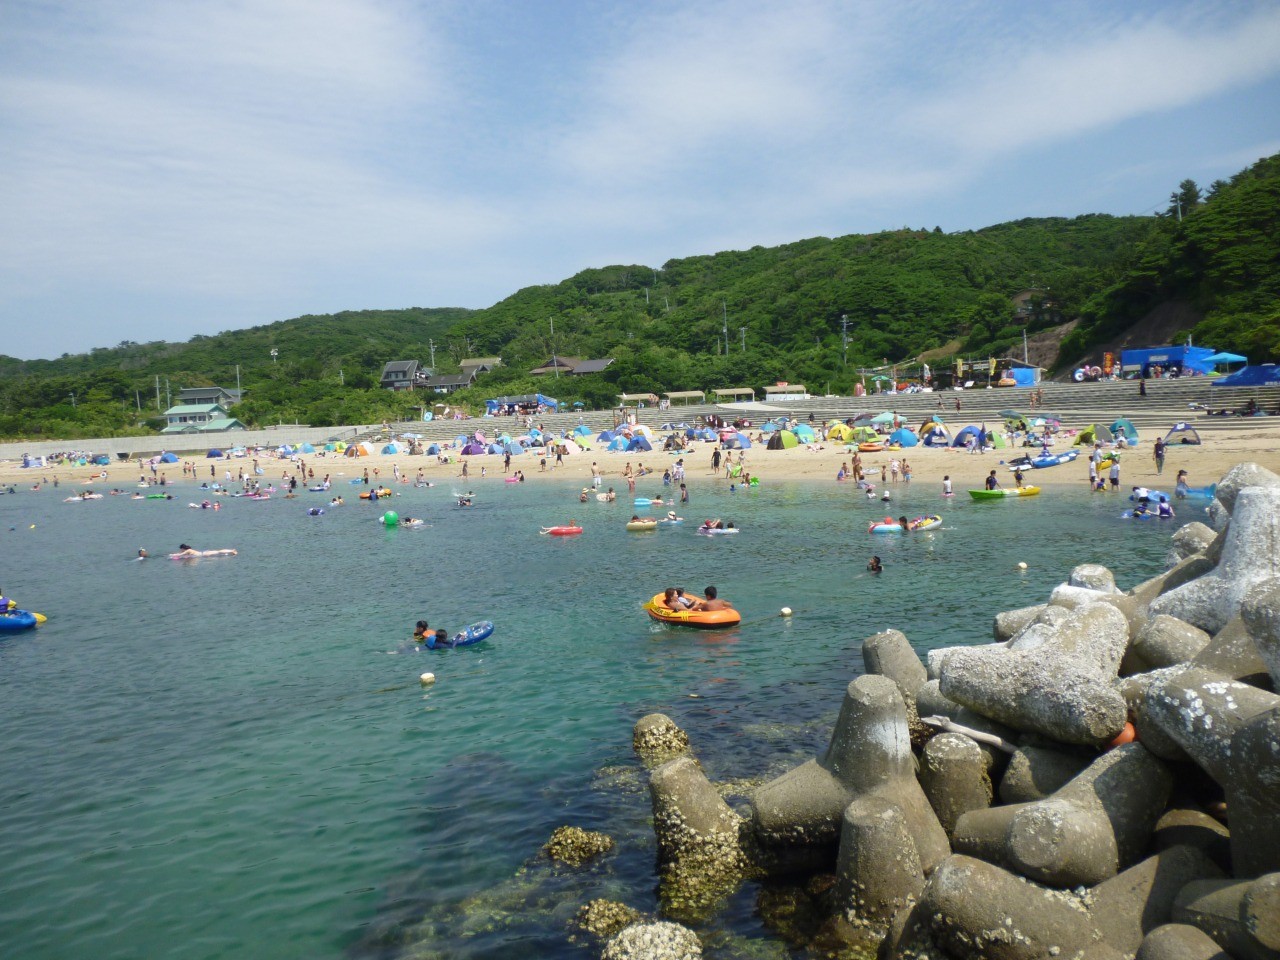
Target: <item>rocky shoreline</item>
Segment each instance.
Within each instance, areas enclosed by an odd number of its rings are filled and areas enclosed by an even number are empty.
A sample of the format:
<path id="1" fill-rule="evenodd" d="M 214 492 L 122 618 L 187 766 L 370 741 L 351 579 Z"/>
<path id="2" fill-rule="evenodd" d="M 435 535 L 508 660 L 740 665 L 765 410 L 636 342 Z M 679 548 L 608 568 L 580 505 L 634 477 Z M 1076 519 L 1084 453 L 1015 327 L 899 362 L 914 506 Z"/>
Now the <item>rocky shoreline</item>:
<path id="1" fill-rule="evenodd" d="M 1280 600 L 1280 476 L 1255 464 L 1241 464 L 1223 477 L 1207 519 L 1177 531 L 1166 573 L 1123 592 L 1101 564 L 1082 564 L 1042 605 L 996 614 L 992 645 L 934 649 L 923 663 L 906 636 L 890 629 L 863 643 L 866 674 L 850 682 L 827 751 L 757 788 L 742 809 L 733 809 L 701 770 L 684 731 L 662 714 L 636 723 L 633 747 L 649 769 L 662 918 L 644 917 L 624 905 L 595 901 L 579 912 L 578 929 L 594 938 L 604 958 L 694 958 L 703 955 L 694 931 L 676 921 L 697 922 L 748 878 L 797 879 L 821 912 L 809 945 L 814 953 L 902 960 L 917 958 L 1216 960 L 1280 959 Z"/>

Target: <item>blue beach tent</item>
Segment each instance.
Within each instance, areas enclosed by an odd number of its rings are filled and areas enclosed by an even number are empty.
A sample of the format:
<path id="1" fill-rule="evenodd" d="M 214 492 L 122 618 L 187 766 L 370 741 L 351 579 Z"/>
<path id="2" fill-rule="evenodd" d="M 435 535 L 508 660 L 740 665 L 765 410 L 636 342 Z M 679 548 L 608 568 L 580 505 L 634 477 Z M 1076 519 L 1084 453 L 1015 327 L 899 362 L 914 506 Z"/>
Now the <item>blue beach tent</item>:
<path id="1" fill-rule="evenodd" d="M 981 444 L 984 438 L 985 431 L 973 424 L 962 429 L 955 437 L 950 446 L 961 448 L 965 447 L 969 438 L 972 437 L 975 444 Z"/>
<path id="2" fill-rule="evenodd" d="M 614 452 L 625 452 L 628 448 L 628 439 L 622 436 L 616 436 L 608 443 L 607 450 Z"/>
<path id="3" fill-rule="evenodd" d="M 906 427 L 902 427 L 888 435 L 890 443 L 897 444 L 905 448 L 913 447 L 919 444 L 919 439 L 913 431 Z"/>
<path id="4" fill-rule="evenodd" d="M 160 462 L 167 463 L 177 463 L 179 458 L 174 454 L 170 452 L 165 452 L 159 458 Z"/>
<path id="5" fill-rule="evenodd" d="M 206 453 L 206 458 L 220 458 L 224 456 L 224 452 L 220 450 L 216 449 L 211 449 Z"/>
<path id="6" fill-rule="evenodd" d="M 631 439 L 626 448 L 628 452 L 637 451 L 652 451 L 652 446 L 647 438 L 643 434 L 638 434 Z"/>
<path id="7" fill-rule="evenodd" d="M 426 449 L 426 453 L 429 455 L 439 455 L 441 449 L 439 445 L 435 443 L 431 443 Z"/>
<path id="8" fill-rule="evenodd" d="M 311 443 L 303 443 L 299 449 L 299 453 L 310 454 L 317 452 L 315 448 Z"/>

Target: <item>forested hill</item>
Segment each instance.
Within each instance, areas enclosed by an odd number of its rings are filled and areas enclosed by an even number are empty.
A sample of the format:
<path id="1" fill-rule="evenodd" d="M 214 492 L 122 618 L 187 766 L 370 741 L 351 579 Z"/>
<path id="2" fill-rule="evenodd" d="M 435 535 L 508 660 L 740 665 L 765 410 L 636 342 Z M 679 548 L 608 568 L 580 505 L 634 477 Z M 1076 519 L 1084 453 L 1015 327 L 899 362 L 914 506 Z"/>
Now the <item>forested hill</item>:
<path id="1" fill-rule="evenodd" d="M 1133 256 L 1133 262 L 1117 282 L 1097 292 L 1084 303 L 1081 324 L 1062 348 L 1067 359 L 1115 336 L 1169 302 L 1189 302 L 1203 318 L 1193 331 L 1197 342 L 1246 355 L 1256 363 L 1280 360 L 1280 155 L 1263 159 L 1226 181 L 1215 181 L 1203 193 L 1194 181 L 1184 181 L 1170 199 L 1170 207 Z"/>
<path id="2" fill-rule="evenodd" d="M 986 356 L 1019 351 L 1022 337 L 1079 317 L 1081 323 L 1063 346 L 1059 362 L 1070 363 L 1172 299 L 1191 304 L 1205 317 L 1194 333 L 1199 341 L 1247 354 L 1257 362 L 1275 358 L 1280 341 L 1276 294 L 1280 279 L 1280 158 L 1271 158 L 1206 191 L 1186 180 L 1172 198 L 1169 216 L 1028 219 L 949 235 L 936 228 L 804 240 L 796 243 L 673 260 L 658 268 L 632 265 L 588 269 L 558 284 L 523 289 L 486 310 L 412 309 L 311 316 L 179 343 L 123 344 L 57 359 L 26 362 L 0 357 L 0 436 L 85 436 L 155 429 L 155 377 L 168 378 L 173 387 L 234 383 L 237 363 L 247 398 L 234 412 L 249 424 L 287 422 L 332 425 L 408 415 L 424 398 L 381 390 L 375 384 L 385 360 L 416 359 L 427 365 L 433 341 L 437 373 L 449 373 L 466 356 L 501 356 L 504 365 L 456 400 L 473 404 L 489 395 L 548 389 L 548 381 L 527 373 L 553 356 L 615 359 L 605 373 L 558 380 L 558 398 L 606 406 L 616 393 L 762 385 L 782 378 L 834 393 L 851 390 L 858 366 L 910 360 L 927 350 L 943 362 L 951 355 Z M 1032 291 L 1021 313 L 1015 309 L 1014 295 Z"/>

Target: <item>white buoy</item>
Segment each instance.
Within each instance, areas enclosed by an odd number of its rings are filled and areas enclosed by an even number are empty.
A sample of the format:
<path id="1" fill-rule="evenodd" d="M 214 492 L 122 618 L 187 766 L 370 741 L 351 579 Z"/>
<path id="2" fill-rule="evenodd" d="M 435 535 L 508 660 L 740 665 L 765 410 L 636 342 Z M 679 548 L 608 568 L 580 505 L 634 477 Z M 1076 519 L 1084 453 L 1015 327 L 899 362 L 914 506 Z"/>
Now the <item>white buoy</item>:
<path id="1" fill-rule="evenodd" d="M 784 607 L 780 611 L 781 616 L 786 617 L 791 617 L 793 610 L 789 607 Z"/>
<path id="2" fill-rule="evenodd" d="M 1021 570 L 1027 569 L 1027 565 L 1026 562 L 1019 562 L 1017 566 Z"/>
<path id="3" fill-rule="evenodd" d="M 423 685 L 428 685 L 434 683 L 436 679 L 434 673 L 429 672 L 425 672 L 420 676 L 420 680 Z"/>

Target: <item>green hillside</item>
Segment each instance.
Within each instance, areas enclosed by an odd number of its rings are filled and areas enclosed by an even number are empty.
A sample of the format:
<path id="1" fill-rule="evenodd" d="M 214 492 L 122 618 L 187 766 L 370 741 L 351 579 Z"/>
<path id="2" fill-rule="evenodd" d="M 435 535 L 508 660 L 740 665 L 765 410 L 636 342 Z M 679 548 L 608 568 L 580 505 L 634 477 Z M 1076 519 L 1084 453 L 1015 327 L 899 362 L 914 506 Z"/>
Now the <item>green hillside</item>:
<path id="1" fill-rule="evenodd" d="M 1017 353 L 1023 336 L 1077 317 L 1081 323 L 1063 344 L 1059 362 L 1069 363 L 1172 300 L 1191 303 L 1204 318 L 1194 332 L 1198 340 L 1265 362 L 1280 353 L 1280 157 L 1274 157 L 1211 187 L 1206 197 L 1188 180 L 1171 199 L 1171 215 L 1152 217 L 1089 216 L 1022 220 L 955 234 L 906 229 L 671 260 L 659 269 L 635 265 L 587 269 L 558 284 L 526 288 L 485 310 L 413 309 L 310 316 L 178 343 L 123 344 L 50 360 L 22 361 L 0 356 L 0 437 L 72 437 L 154 431 L 157 377 L 172 387 L 235 383 L 237 364 L 247 399 L 234 412 L 249 425 L 301 422 L 320 426 L 406 417 L 429 398 L 377 389 L 376 380 L 387 359 L 417 359 L 426 365 L 434 341 L 437 373 L 453 372 L 466 356 L 500 356 L 505 364 L 454 399 L 476 405 L 487 396 L 537 390 L 593 406 L 610 405 L 617 393 L 763 385 L 782 378 L 831 393 L 851 391 L 858 366 L 903 361 L 958 341 L 969 357 Z M 603 374 L 552 380 L 527 375 L 553 355 L 616 360 Z M 1015 313 L 1013 295 L 1034 289 L 1029 313 Z"/>

